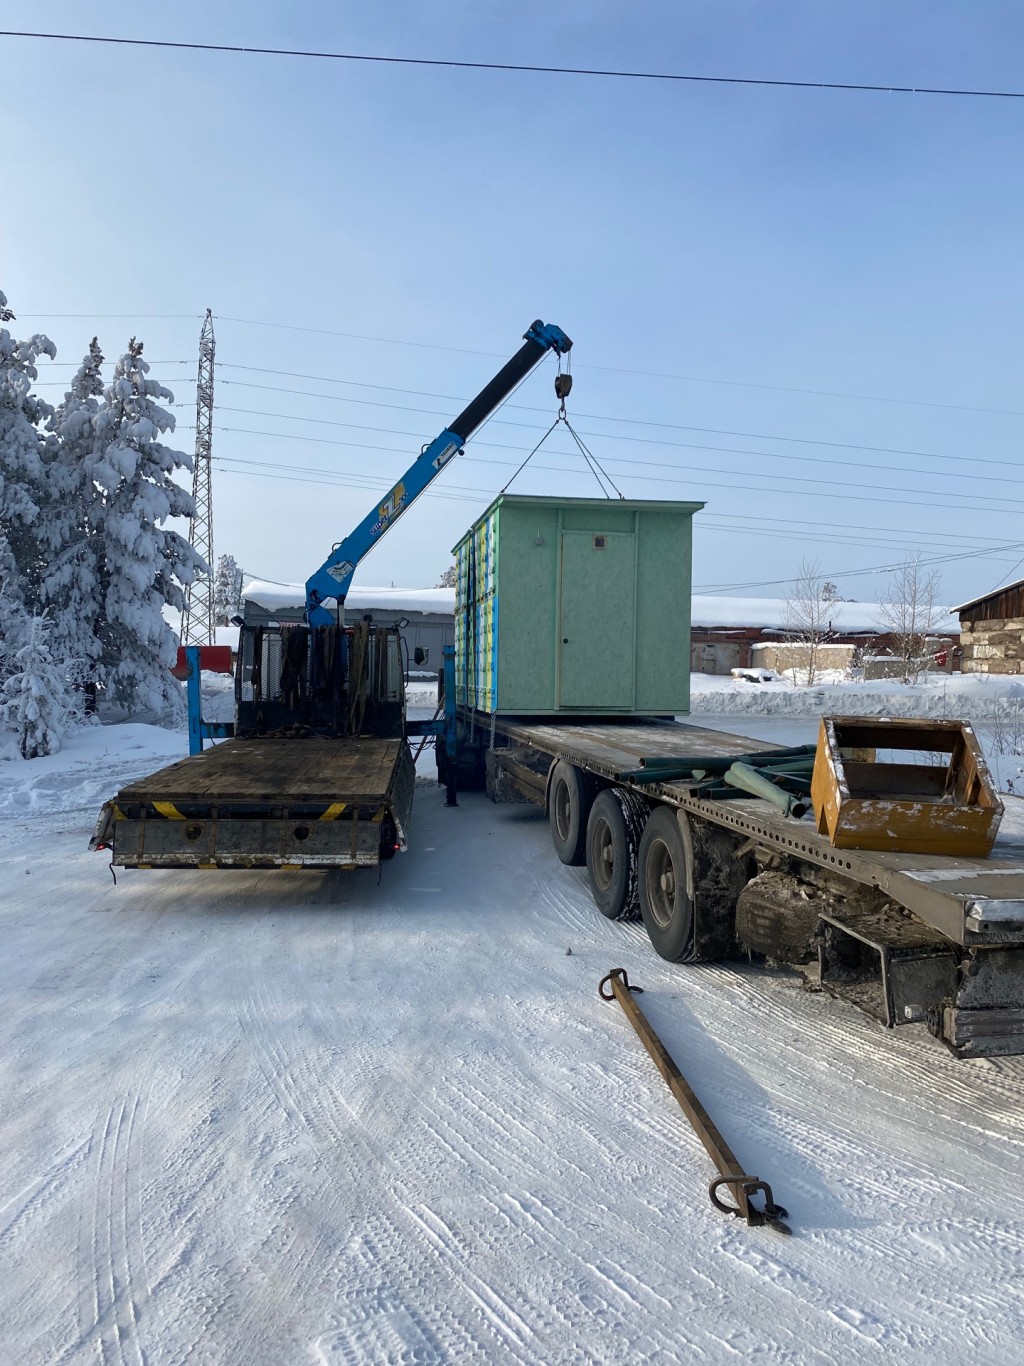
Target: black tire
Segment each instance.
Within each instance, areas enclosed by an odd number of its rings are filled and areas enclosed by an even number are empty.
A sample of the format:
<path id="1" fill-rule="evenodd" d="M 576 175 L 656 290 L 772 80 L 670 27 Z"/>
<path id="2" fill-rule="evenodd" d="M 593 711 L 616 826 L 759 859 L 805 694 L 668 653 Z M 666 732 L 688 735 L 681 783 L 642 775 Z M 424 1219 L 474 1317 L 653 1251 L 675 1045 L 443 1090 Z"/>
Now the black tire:
<path id="1" fill-rule="evenodd" d="M 639 847 L 638 862 L 640 906 L 643 921 L 652 944 L 659 956 L 669 961 L 678 961 L 687 956 L 693 932 L 693 903 L 687 891 L 687 851 L 674 808 L 659 805 L 652 813 L 645 826 Z"/>
<path id="2" fill-rule="evenodd" d="M 601 791 L 594 800 L 587 823 L 586 840 L 586 862 L 589 884 L 594 901 L 602 915 L 614 920 L 636 920 L 640 914 L 637 868 L 639 842 L 650 809 L 643 799 L 622 788 L 610 787 Z"/>
<path id="3" fill-rule="evenodd" d="M 554 765 L 548 791 L 548 807 L 549 825 L 556 854 L 562 863 L 571 866 L 582 866 L 586 861 L 586 839 L 587 823 L 593 798 L 592 781 L 584 771 L 565 760 L 558 760 Z"/>

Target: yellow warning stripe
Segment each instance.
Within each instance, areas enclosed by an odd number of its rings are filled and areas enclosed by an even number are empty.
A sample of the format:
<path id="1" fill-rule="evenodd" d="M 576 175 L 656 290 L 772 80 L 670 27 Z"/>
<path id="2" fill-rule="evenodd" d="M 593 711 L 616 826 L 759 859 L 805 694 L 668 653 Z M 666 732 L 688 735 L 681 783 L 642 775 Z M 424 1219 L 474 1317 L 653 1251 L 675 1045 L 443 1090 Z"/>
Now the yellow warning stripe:
<path id="1" fill-rule="evenodd" d="M 334 820 L 347 808 L 347 803 L 343 802 L 335 802 L 329 806 L 325 812 L 318 819 L 324 821 Z"/>
<path id="2" fill-rule="evenodd" d="M 184 820 L 186 819 L 172 803 L 164 801 L 154 801 L 152 804 L 155 810 L 161 815 L 170 820 Z"/>

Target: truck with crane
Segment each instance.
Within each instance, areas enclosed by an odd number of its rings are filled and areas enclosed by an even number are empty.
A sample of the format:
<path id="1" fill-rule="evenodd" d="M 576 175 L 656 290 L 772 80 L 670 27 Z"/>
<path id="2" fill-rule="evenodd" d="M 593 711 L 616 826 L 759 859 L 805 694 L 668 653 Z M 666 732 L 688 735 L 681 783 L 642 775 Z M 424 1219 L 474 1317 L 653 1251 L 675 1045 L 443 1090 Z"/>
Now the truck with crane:
<path id="1" fill-rule="evenodd" d="M 137 868 L 278 868 L 374 866 L 406 848 L 415 777 L 409 738 L 431 725 L 407 721 L 399 629 L 345 620 L 344 603 L 357 566 L 435 478 L 460 453 L 474 432 L 549 353 L 567 355 L 573 342 L 558 327 L 537 320 L 526 330 L 521 347 L 474 399 L 420 454 L 387 494 L 335 548 L 307 582 L 305 625 L 241 627 L 235 678 L 235 722 L 207 724 L 200 715 L 200 647 L 187 648 L 190 756 L 120 790 L 102 809 L 92 846 L 110 849 L 113 865 Z M 222 741 L 205 749 L 205 739 Z"/>
<path id="2" fill-rule="evenodd" d="M 957 1057 L 1024 1054 L 1024 843 L 999 838 L 991 856 L 946 852 L 942 839 L 913 854 L 895 844 L 841 848 L 823 820 L 802 819 L 807 803 L 797 798 L 814 746 L 794 753 L 683 722 L 647 687 L 646 659 L 636 657 L 637 626 L 615 668 L 629 696 L 602 715 L 570 693 L 520 709 L 501 705 L 496 631 L 497 599 L 481 597 L 485 568 L 472 550 L 457 609 L 473 623 L 446 652 L 436 721 L 407 720 L 399 630 L 344 619 L 344 601 L 359 562 L 463 447 L 475 430 L 549 351 L 563 357 L 573 344 L 558 327 L 534 322 L 515 355 L 307 580 L 304 624 L 242 626 L 235 678 L 236 719 L 230 727 L 202 721 L 198 649 L 188 650 L 190 757 L 123 788 L 102 808 L 92 845 L 110 850 L 112 865 L 133 868 L 307 868 L 375 866 L 407 847 L 415 774 L 409 738 L 434 735 L 439 779 L 454 805 L 460 788 L 484 788 L 493 801 L 533 802 L 547 814 L 554 850 L 563 864 L 584 868 L 597 910 L 611 920 L 641 919 L 655 950 L 666 960 L 697 963 L 743 955 L 800 969 L 810 985 L 859 1006 L 888 1027 L 924 1023 Z M 566 522 L 559 535 L 574 555 L 590 551 L 606 576 L 632 575 L 640 597 L 643 553 L 627 543 L 622 521 L 657 506 L 608 502 L 596 521 Z M 969 727 L 937 724 L 929 741 L 949 762 L 918 781 L 914 809 L 950 807 L 960 790 L 975 797 L 987 775 Z M 554 607 L 542 627 L 563 654 L 576 644 Z M 595 576 L 586 610 L 605 631 L 604 581 Z M 531 553 L 547 554 L 548 522 L 530 538 Z M 899 744 L 880 722 L 871 742 L 880 750 Z M 889 779 L 910 782 L 908 766 L 893 766 Z M 672 641 L 658 612 L 653 639 Z M 864 752 L 843 751 L 865 771 Z M 501 608 L 507 622 L 514 604 L 507 596 Z M 986 813 L 994 830 L 1002 808 Z"/>

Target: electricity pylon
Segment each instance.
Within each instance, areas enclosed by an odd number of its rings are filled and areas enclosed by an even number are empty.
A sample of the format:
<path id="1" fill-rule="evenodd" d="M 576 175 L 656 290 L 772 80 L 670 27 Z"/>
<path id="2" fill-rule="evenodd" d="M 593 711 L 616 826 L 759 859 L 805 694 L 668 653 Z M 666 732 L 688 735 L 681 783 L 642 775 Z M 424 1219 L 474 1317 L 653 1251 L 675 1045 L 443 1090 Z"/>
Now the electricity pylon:
<path id="1" fill-rule="evenodd" d="M 211 477 L 215 347 L 212 313 L 208 307 L 201 330 L 196 401 L 196 430 L 193 490 L 196 512 L 190 528 L 190 544 L 208 565 L 209 573 L 193 580 L 188 587 L 182 620 L 181 645 L 213 644 L 215 640 L 213 510 Z"/>

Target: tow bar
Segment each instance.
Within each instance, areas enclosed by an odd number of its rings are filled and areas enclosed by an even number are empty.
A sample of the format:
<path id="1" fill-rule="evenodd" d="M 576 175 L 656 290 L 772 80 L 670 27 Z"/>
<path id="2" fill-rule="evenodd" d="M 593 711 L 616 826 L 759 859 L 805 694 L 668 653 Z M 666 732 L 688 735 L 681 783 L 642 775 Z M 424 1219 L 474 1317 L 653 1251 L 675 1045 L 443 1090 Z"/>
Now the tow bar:
<path id="1" fill-rule="evenodd" d="M 631 994 L 644 990 L 630 984 L 625 968 L 615 968 L 599 982 L 599 994 L 603 1000 L 617 1000 L 716 1166 L 720 1174 L 709 1186 L 709 1197 L 716 1208 L 729 1215 L 745 1218 L 749 1226 L 767 1225 L 786 1235 L 793 1231 L 783 1221 L 788 1215 L 787 1210 L 775 1203 L 770 1186 L 757 1177 L 743 1174 L 739 1163 L 700 1101 L 679 1070 Z M 738 1204 L 725 1203 L 718 1192 L 724 1187 L 732 1191 Z M 750 1201 L 758 1191 L 764 1194 L 764 1208 L 758 1209 Z"/>

